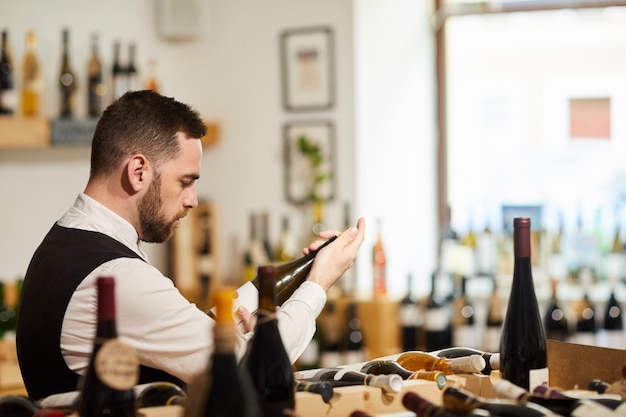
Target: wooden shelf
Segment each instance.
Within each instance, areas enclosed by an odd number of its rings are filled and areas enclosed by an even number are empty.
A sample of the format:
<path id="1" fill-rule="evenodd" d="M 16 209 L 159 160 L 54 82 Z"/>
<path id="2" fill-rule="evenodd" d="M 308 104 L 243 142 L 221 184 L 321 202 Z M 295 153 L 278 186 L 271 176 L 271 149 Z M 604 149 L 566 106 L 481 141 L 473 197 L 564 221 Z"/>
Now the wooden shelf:
<path id="1" fill-rule="evenodd" d="M 76 119 L 75 124 L 59 120 L 51 120 L 44 118 L 32 118 L 17 116 L 0 116 L 0 150 L 17 149 L 45 149 L 61 145 L 70 145 L 89 146 L 92 131 L 95 127 L 95 122 L 87 119 Z M 220 126 L 215 122 L 205 122 L 207 133 L 202 139 L 203 147 L 210 147 L 215 145 L 219 142 L 220 134 Z M 73 135 L 80 134 L 74 140 L 63 135 L 65 132 Z"/>

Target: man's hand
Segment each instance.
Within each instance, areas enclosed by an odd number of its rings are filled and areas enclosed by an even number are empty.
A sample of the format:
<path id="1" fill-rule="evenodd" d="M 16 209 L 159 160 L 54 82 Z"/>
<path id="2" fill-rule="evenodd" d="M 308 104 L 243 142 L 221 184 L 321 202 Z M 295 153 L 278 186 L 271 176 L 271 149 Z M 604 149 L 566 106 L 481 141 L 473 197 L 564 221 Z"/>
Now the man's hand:
<path id="1" fill-rule="evenodd" d="M 364 218 L 359 218 L 357 222 L 357 227 L 350 227 L 338 235 L 337 239 L 319 252 L 314 260 L 312 268 L 307 280 L 318 283 L 326 292 L 352 265 L 358 251 L 364 239 L 365 223 Z M 326 230 L 319 233 L 320 238 L 327 239 L 338 234 L 338 232 L 333 230 Z M 321 246 L 324 241 L 317 241 L 312 243 L 309 247 L 302 251 L 307 254 Z"/>

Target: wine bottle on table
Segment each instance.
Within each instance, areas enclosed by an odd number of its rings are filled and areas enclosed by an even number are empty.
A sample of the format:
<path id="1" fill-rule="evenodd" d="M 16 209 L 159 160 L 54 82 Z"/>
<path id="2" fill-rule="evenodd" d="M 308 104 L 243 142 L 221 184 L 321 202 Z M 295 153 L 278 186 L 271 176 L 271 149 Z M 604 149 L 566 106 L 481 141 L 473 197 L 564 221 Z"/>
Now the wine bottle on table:
<path id="1" fill-rule="evenodd" d="M 485 359 L 479 354 L 453 358 L 439 357 L 429 352 L 417 351 L 408 351 L 401 354 L 397 357 L 396 362 L 403 367 L 412 371 L 416 371 L 422 369 L 429 371 L 438 370 L 443 372 L 448 375 L 466 373 L 479 373 L 486 367 Z"/>
<path id="2" fill-rule="evenodd" d="M 335 387 L 351 386 L 358 385 L 365 385 L 379 388 L 385 392 L 392 393 L 396 393 L 401 391 L 403 384 L 403 380 L 401 376 L 396 374 L 387 374 L 383 375 L 367 374 L 359 371 L 337 368 L 321 368 L 317 369 L 304 370 L 296 372 L 296 378 L 301 381 L 328 381 Z"/>
<path id="3" fill-rule="evenodd" d="M 407 351 L 416 350 L 421 348 L 420 334 L 423 323 L 423 315 L 419 304 L 417 300 L 413 295 L 413 274 L 409 273 L 407 276 L 407 288 L 405 296 L 401 299 L 399 308 L 400 312 L 401 338 L 401 343 L 402 351 Z"/>
<path id="4" fill-rule="evenodd" d="M 424 315 L 424 323 L 425 343 L 427 351 L 433 351 L 452 346 L 452 336 L 451 313 L 450 303 L 443 297 L 439 294 L 438 285 L 443 277 L 436 271 L 431 274 L 431 292 L 427 299 Z"/>
<path id="5" fill-rule="evenodd" d="M 342 334 L 343 324 L 338 312 L 335 300 L 329 300 L 319 318 L 320 321 L 318 329 L 321 337 L 320 356 L 320 366 L 326 368 L 334 368 L 346 362 L 343 361 L 342 340 Z"/>
<path id="6" fill-rule="evenodd" d="M 133 388 L 138 383 L 139 369 L 139 361 L 133 348 L 117 338 L 115 294 L 115 279 L 110 276 L 99 276 L 97 280 L 97 324 L 93 350 L 86 373 L 79 383 L 80 399 L 78 414 L 82 417 L 112 416 L 121 417 L 135 417 L 136 411 L 135 396 Z"/>
<path id="7" fill-rule="evenodd" d="M 71 118 L 74 114 L 74 98 L 77 87 L 77 81 L 70 62 L 69 29 L 64 29 L 62 33 L 62 63 L 59 77 L 60 97 L 60 118 Z"/>
<path id="8" fill-rule="evenodd" d="M 329 381 L 310 382 L 296 381 L 296 392 L 309 392 L 319 394 L 322 398 L 325 403 L 329 403 L 334 395 L 334 387 Z"/>
<path id="9" fill-rule="evenodd" d="M 525 389 L 531 389 L 540 384 L 548 383 L 546 339 L 535 293 L 531 266 L 530 217 L 514 218 L 514 269 L 510 295 L 505 319 L 502 330 L 500 349 L 501 377 Z"/>
<path id="10" fill-rule="evenodd" d="M 207 368 L 207 383 L 208 391 L 202 396 L 207 399 L 201 413 L 197 417 L 227 417 L 232 416 L 251 417 L 256 416 L 257 408 L 257 400 L 253 393 L 251 377 L 247 368 L 238 366 L 235 350 L 237 339 L 237 332 L 235 323 L 232 317 L 232 306 L 234 295 L 234 289 L 227 287 L 222 287 L 215 290 L 216 310 L 216 321 L 213 328 L 213 335 L 215 347 Z"/>
<path id="11" fill-rule="evenodd" d="M 573 343 L 596 346 L 597 342 L 597 336 L 596 309 L 589 297 L 589 293 L 594 279 L 593 272 L 589 267 L 582 267 L 579 272 L 579 280 L 583 295 L 578 301 L 574 303 L 574 309 L 576 316 L 576 330 L 571 339 Z"/>
<path id="12" fill-rule="evenodd" d="M 558 390 L 549 388 L 545 385 L 540 385 L 534 388 L 532 392 L 524 389 L 506 380 L 502 379 L 494 382 L 493 387 L 496 394 L 499 398 L 514 400 L 523 405 L 527 405 L 534 404 L 546 408 L 559 415 L 568 416 L 616 416 L 620 414 L 613 411 L 621 406 L 623 402 L 614 398 L 602 397 L 579 398 L 569 397 Z M 586 412 L 590 414 L 583 414 Z"/>
<path id="13" fill-rule="evenodd" d="M 88 62 L 88 84 L 87 93 L 88 115 L 89 117 L 96 118 L 100 116 L 102 112 L 102 102 L 104 90 L 103 79 L 103 71 L 102 62 L 100 58 L 98 47 L 98 36 L 95 34 L 92 35 L 91 55 Z"/>
<path id="14" fill-rule="evenodd" d="M 306 279 L 312 267 L 313 262 L 317 254 L 336 239 L 336 236 L 329 239 L 316 250 L 306 255 L 289 262 L 272 265 L 276 268 L 277 279 L 275 286 L 276 305 L 282 305 Z M 257 275 L 236 290 L 237 294 L 233 306 L 234 311 L 240 306 L 246 307 L 251 313 L 255 313 L 258 307 L 258 291 L 260 284 L 259 276 Z M 238 319 L 239 325 L 242 321 Z M 213 309 L 210 313 L 214 314 Z"/>
<path id="15" fill-rule="evenodd" d="M 295 380 L 291 363 L 282 341 L 279 331 L 276 316 L 275 288 L 277 280 L 278 268 L 274 265 L 263 265 L 258 267 L 258 273 L 259 289 L 257 319 L 254 334 L 248 351 L 245 356 L 243 366 L 246 366 L 250 374 L 257 397 L 259 408 L 263 416 L 291 416 L 295 409 Z"/>
<path id="16" fill-rule="evenodd" d="M 33 30 L 27 32 L 26 43 L 26 54 L 24 58 L 22 70 L 22 114 L 25 116 L 38 116 L 40 112 L 41 95 L 43 86 L 41 66 L 36 50 L 37 37 Z"/>
<path id="17" fill-rule="evenodd" d="M 405 380 L 412 379 L 421 379 L 435 382 L 440 389 L 444 387 L 447 382 L 447 378 L 444 372 L 435 370 L 433 371 L 420 370 L 414 371 L 409 370 L 400 365 L 396 361 L 379 359 L 365 363 L 359 371 L 367 374 L 382 375 L 396 374 L 400 376 Z"/>
<path id="18" fill-rule="evenodd" d="M 489 416 L 510 417 L 530 417 L 534 416 L 541 417 L 543 416 L 558 417 L 566 416 L 554 412 L 553 410 L 536 403 L 523 403 L 513 400 L 508 401 L 503 399 L 495 400 L 478 396 L 467 390 L 458 387 L 450 386 L 445 389 L 442 396 L 443 407 L 456 413 L 455 415 L 465 415 L 468 413 L 479 411 L 487 411 Z"/>
<path id="19" fill-rule="evenodd" d="M 497 352 L 486 352 L 473 348 L 469 347 L 455 346 L 437 351 L 436 355 L 440 357 L 453 359 L 452 358 L 464 357 L 472 355 L 480 355 L 485 361 L 485 368 L 480 372 L 486 375 L 490 374 L 492 370 L 500 370 L 500 354 Z"/>
<path id="20" fill-rule="evenodd" d="M 5 115 L 9 115 L 14 114 L 17 103 L 17 95 L 15 89 L 15 77 L 12 58 L 9 45 L 8 31 L 3 29 L 1 37 L 0 62 L 0 114 Z"/>
<path id="21" fill-rule="evenodd" d="M 564 311 L 561 307 L 558 300 L 557 291 L 558 281 L 555 279 L 551 279 L 551 298 L 544 317 L 544 321 L 546 336 L 546 338 L 561 341 L 567 341 L 569 333 L 568 321 Z"/>

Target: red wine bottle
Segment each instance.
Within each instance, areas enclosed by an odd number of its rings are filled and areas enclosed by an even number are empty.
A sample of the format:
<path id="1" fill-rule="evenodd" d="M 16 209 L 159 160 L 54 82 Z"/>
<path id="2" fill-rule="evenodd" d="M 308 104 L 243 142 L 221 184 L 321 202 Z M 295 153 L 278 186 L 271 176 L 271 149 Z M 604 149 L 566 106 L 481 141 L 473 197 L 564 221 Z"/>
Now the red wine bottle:
<path id="1" fill-rule="evenodd" d="M 119 417 L 135 417 L 136 411 L 135 396 L 133 388 L 138 383 L 139 369 L 139 361 L 133 348 L 117 339 L 115 295 L 115 279 L 110 276 L 102 276 L 97 278 L 97 321 L 96 336 L 93 349 L 86 374 L 80 382 L 80 390 L 81 394 L 78 414 L 82 417 L 114 416 Z"/>
<path id="2" fill-rule="evenodd" d="M 275 290 L 278 268 L 274 265 L 263 265 L 258 267 L 257 277 L 259 284 L 259 290 L 257 318 L 254 334 L 248 351 L 244 360 L 244 365 L 249 371 L 256 394 L 259 408 L 263 416 L 291 416 L 295 409 L 295 380 L 291 363 L 280 336 L 276 315 Z"/>
<path id="3" fill-rule="evenodd" d="M 437 289 L 438 283 L 444 277 L 436 271 L 431 274 L 431 292 L 427 300 L 425 308 L 424 324 L 425 342 L 426 350 L 433 351 L 452 346 L 452 335 L 451 312 L 450 304 L 445 297 L 441 297 Z"/>
<path id="4" fill-rule="evenodd" d="M 441 390 L 447 383 L 447 378 L 444 372 L 435 370 L 431 371 L 422 370 L 412 371 L 402 366 L 395 361 L 391 360 L 378 359 L 367 362 L 362 366 L 360 371 L 367 374 L 382 375 L 397 374 L 405 380 L 410 379 L 421 379 L 434 381 Z"/>
<path id="5" fill-rule="evenodd" d="M 530 218 L 514 218 L 514 268 L 512 285 L 500 343 L 500 357 L 501 373 L 503 378 L 519 386 L 528 390 L 543 383 L 547 383 L 547 358 L 546 339 L 535 293 L 531 265 L 531 243 L 530 239 L 531 227 Z"/>
<path id="6" fill-rule="evenodd" d="M 322 398 L 325 403 L 329 403 L 334 395 L 334 388 L 332 384 L 327 381 L 311 382 L 298 381 L 296 384 L 296 392 L 309 392 L 319 394 Z"/>
<path id="7" fill-rule="evenodd" d="M 485 361 L 485 367 L 480 372 L 488 376 L 492 370 L 500 370 L 500 354 L 497 352 L 486 352 L 470 347 L 456 346 L 440 350 L 436 354 L 437 356 L 445 358 L 453 358 L 464 357 L 474 355 L 480 355 Z"/>
<path id="8" fill-rule="evenodd" d="M 410 272 L 407 276 L 407 288 L 406 293 L 400 302 L 399 308 L 400 312 L 401 338 L 401 343 L 402 351 L 416 350 L 421 349 L 421 342 L 420 334 L 424 319 L 422 313 L 419 303 L 413 294 L 413 276 Z"/>
<path id="9" fill-rule="evenodd" d="M 197 417 L 228 417 L 232 416 L 247 417 L 254 417 L 257 413 L 257 400 L 253 393 L 251 377 L 247 368 L 238 366 L 235 351 L 237 340 L 237 333 L 236 326 L 232 318 L 232 305 L 234 297 L 234 290 L 228 287 L 216 289 L 215 296 L 217 307 L 216 322 L 213 329 L 215 348 L 211 356 L 210 362 L 207 367 L 208 389 L 204 396 L 206 400 L 203 411 Z"/>

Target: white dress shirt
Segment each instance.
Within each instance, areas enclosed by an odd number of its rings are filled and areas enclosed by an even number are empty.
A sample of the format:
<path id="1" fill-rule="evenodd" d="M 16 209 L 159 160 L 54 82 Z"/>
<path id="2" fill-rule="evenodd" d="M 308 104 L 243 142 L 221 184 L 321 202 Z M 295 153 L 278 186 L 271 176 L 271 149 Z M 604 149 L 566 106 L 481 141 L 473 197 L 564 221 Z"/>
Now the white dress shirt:
<path id="1" fill-rule="evenodd" d="M 109 209 L 81 192 L 73 205 L 58 222 L 60 226 L 100 232 L 114 238 L 140 255 L 144 259 L 122 258 L 112 260 L 101 265 L 94 270 L 79 284 L 70 301 L 62 324 L 61 341 L 61 350 L 69 368 L 80 373 L 85 372 L 93 345 L 96 322 L 96 277 L 104 275 L 114 276 L 116 280 L 115 288 L 118 337 L 135 348 L 142 364 L 163 370 L 187 382 L 196 374 L 204 370 L 213 349 L 212 327 L 214 322 L 202 311 L 183 297 L 170 279 L 149 263 L 146 254 L 141 250 L 137 232 L 131 224 Z M 317 284 L 306 280 L 277 313 L 281 337 L 293 364 L 307 346 L 315 331 L 315 319 L 320 313 L 326 301 L 326 292 Z M 237 352 L 239 359 L 244 353 L 252 333 L 241 334 Z"/>

